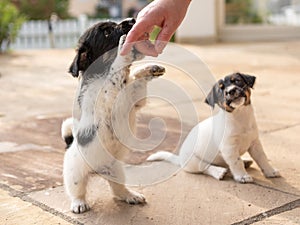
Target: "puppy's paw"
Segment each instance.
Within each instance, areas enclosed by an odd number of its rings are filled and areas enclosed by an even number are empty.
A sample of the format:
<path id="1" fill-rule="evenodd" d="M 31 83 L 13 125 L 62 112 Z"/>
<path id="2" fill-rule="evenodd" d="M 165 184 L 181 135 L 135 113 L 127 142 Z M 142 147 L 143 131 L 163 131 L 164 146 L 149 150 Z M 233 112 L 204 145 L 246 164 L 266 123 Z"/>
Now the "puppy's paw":
<path id="1" fill-rule="evenodd" d="M 215 172 L 215 176 L 214 177 L 219 180 L 222 180 L 225 176 L 228 171 L 228 169 L 227 168 L 223 168 L 219 167 Z"/>
<path id="2" fill-rule="evenodd" d="M 134 47 L 133 48 L 130 55 L 133 63 L 133 61 L 138 61 L 143 59 L 145 56 L 145 55 L 140 52 Z"/>
<path id="3" fill-rule="evenodd" d="M 275 169 L 271 170 L 273 171 L 263 171 L 263 172 L 265 176 L 265 177 L 270 178 L 274 178 L 281 177 L 281 175 L 279 171 Z"/>
<path id="4" fill-rule="evenodd" d="M 130 190 L 128 190 L 127 194 L 123 196 L 116 196 L 117 199 L 123 201 L 124 201 L 129 204 L 142 204 L 146 202 L 146 201 L 145 197 L 141 194 L 137 192 Z"/>
<path id="5" fill-rule="evenodd" d="M 126 197 L 125 201 L 130 204 L 141 204 L 146 202 L 146 200 L 144 196 L 144 195 L 141 194 L 137 192 L 130 190 L 128 195 Z"/>
<path id="6" fill-rule="evenodd" d="M 165 68 L 163 66 L 157 65 L 149 65 L 146 67 L 146 71 L 147 70 L 149 71 L 149 75 L 155 77 L 162 76 L 165 72 Z"/>
<path id="7" fill-rule="evenodd" d="M 135 61 L 140 60 L 144 58 L 144 55 L 140 52 L 133 46 L 130 52 L 126 55 L 122 57 L 125 62 L 125 63 L 130 64 Z M 126 39 L 126 35 L 122 35 L 119 40 L 118 52 L 118 56 L 124 44 Z"/>
<path id="8" fill-rule="evenodd" d="M 71 211 L 76 214 L 80 214 L 85 212 L 89 210 L 90 210 L 90 208 L 87 203 L 83 200 L 79 199 L 76 199 L 72 201 L 71 207 Z"/>
<path id="9" fill-rule="evenodd" d="M 204 172 L 204 174 L 210 175 L 211 176 L 218 180 L 222 180 L 228 171 L 228 169 L 223 167 L 213 166 L 209 166 Z"/>
<path id="10" fill-rule="evenodd" d="M 135 77 L 135 79 L 146 78 L 146 80 L 151 80 L 153 78 L 161 76 L 165 73 L 165 68 L 162 66 L 155 64 L 148 64 L 148 65 L 137 68 L 135 72 L 134 71 Z"/>
<path id="11" fill-rule="evenodd" d="M 121 36 L 119 40 L 118 51 L 119 52 L 120 52 L 122 48 L 124 43 L 125 43 L 126 38 L 126 34 L 125 34 Z"/>
<path id="12" fill-rule="evenodd" d="M 246 175 L 238 176 L 234 176 L 234 178 L 237 182 L 242 183 L 251 183 L 253 182 L 253 178 L 248 174 L 244 174 Z"/>

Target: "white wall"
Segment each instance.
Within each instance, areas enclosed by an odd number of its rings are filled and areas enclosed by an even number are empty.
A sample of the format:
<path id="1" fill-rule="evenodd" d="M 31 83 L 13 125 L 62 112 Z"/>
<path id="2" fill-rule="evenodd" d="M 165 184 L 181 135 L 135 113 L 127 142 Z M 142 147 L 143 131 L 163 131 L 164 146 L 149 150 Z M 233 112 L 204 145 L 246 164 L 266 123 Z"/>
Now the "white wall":
<path id="1" fill-rule="evenodd" d="M 70 0 L 69 3 L 69 11 L 70 15 L 76 17 L 82 14 L 94 14 L 96 10 L 96 6 L 98 2 L 98 0 Z"/>
<path id="2" fill-rule="evenodd" d="M 191 5 L 190 5 L 186 16 L 183 22 L 176 32 L 176 41 L 179 42 L 193 42 L 191 43 L 211 42 L 215 41 L 217 33 L 216 30 L 216 0 L 192 0 Z"/>

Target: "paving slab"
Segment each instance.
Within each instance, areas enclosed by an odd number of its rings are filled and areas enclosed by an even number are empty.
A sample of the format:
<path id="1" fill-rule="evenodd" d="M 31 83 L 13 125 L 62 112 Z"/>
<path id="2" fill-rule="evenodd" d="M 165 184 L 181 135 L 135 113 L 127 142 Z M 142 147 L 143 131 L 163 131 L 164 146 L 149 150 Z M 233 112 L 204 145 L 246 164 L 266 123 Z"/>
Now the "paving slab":
<path id="1" fill-rule="evenodd" d="M 107 182 L 95 175 L 91 180 L 88 187 L 88 200 L 91 204 L 92 210 L 86 214 L 80 215 L 75 215 L 69 211 L 70 203 L 62 187 L 33 193 L 30 194 L 30 197 L 55 209 L 84 224 L 181 224 L 230 224 L 244 220 L 244 219 L 295 200 L 300 197 L 254 184 L 240 184 L 233 182 L 231 178 L 228 178 L 224 181 L 218 181 L 206 176 L 188 174 L 184 172 L 180 172 L 175 176 L 165 182 L 156 185 L 134 189 L 142 192 L 146 196 L 148 204 L 141 206 L 129 206 L 126 204 L 118 201 L 114 201 L 110 192 Z"/>
<path id="2" fill-rule="evenodd" d="M 300 209 L 298 208 L 291 211 L 285 212 L 277 216 L 274 216 L 266 219 L 262 221 L 257 222 L 256 224 L 259 225 L 284 225 L 299 225 L 300 223 L 300 219 L 299 217 L 300 213 Z"/>
<path id="3" fill-rule="evenodd" d="M 264 184 L 270 187 L 276 188 L 282 191 L 287 192 L 300 196 L 300 167 L 299 144 L 299 138 L 300 126 L 296 126 L 272 132 L 261 135 L 263 145 L 265 146 L 265 151 L 274 166 L 280 170 L 283 177 L 282 179 L 274 179 L 268 180 L 261 177 L 257 182 L 260 183 L 264 180 Z"/>
<path id="4" fill-rule="evenodd" d="M 27 224 L 33 224 L 48 225 L 52 224 L 63 225 L 72 224 L 52 213 L 47 212 L 40 207 L 34 205 L 30 202 L 24 201 L 18 197 L 11 197 L 10 192 L 0 189 L 0 224 L 6 225 Z"/>

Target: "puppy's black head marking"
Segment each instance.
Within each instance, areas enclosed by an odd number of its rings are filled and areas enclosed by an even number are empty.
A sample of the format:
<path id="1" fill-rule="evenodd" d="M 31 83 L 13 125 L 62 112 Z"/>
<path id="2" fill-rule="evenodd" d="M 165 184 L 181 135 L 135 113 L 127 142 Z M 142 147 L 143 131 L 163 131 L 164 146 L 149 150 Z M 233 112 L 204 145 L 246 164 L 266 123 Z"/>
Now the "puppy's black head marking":
<path id="1" fill-rule="evenodd" d="M 253 87 L 255 83 L 256 78 L 255 76 L 243 74 L 238 72 L 239 73 L 236 73 L 229 75 L 224 78 L 224 82 L 226 86 L 233 85 L 237 85 L 235 86 L 239 87 L 243 89 L 248 88 L 253 88 Z"/>
<path id="2" fill-rule="evenodd" d="M 118 24 L 110 21 L 106 22 L 101 22 L 88 29 L 80 38 L 78 44 L 77 53 L 69 69 L 69 71 L 74 77 L 78 77 L 80 71 L 84 72 L 96 59 L 112 49 L 116 48 L 118 46 L 120 37 L 125 34 L 127 34 L 134 24 L 136 20 L 132 19 L 127 19 L 122 21 L 122 22 Z"/>
<path id="3" fill-rule="evenodd" d="M 229 112 L 233 112 L 235 108 L 234 106 L 242 99 L 240 98 L 245 98 L 244 105 L 250 104 L 250 97 L 251 93 L 250 89 L 254 86 L 256 78 L 255 76 L 239 73 L 235 73 L 225 77 L 225 78 L 220 80 L 214 85 L 212 89 L 206 97 L 205 102 L 214 108 L 215 104 L 219 105 L 222 109 Z"/>

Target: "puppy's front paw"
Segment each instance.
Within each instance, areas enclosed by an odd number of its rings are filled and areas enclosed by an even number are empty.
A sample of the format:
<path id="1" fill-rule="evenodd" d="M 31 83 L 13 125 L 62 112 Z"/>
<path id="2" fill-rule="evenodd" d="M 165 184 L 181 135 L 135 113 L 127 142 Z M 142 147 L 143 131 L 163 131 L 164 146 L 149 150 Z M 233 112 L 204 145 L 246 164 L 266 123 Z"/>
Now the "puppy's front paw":
<path id="1" fill-rule="evenodd" d="M 118 200 L 124 201 L 129 204 L 142 204 L 146 202 L 146 201 L 145 197 L 141 194 L 137 192 L 130 190 L 128 190 L 127 194 L 123 196 L 116 196 Z"/>
<path id="2" fill-rule="evenodd" d="M 265 177 L 270 178 L 282 177 L 281 176 L 281 175 L 278 170 L 274 169 L 271 171 L 263 171 L 263 172 L 265 176 Z"/>
<path id="3" fill-rule="evenodd" d="M 153 78 L 161 76 L 165 73 L 165 68 L 162 66 L 155 64 L 148 64 L 148 65 L 136 68 L 135 73 L 134 71 L 135 77 L 134 75 L 135 79 L 145 78 L 147 80 L 151 80 Z"/>
<path id="4" fill-rule="evenodd" d="M 125 62 L 129 64 L 130 64 L 135 61 L 143 59 L 145 56 L 140 52 L 133 46 L 130 52 L 129 53 L 122 57 Z M 122 49 L 126 39 L 126 35 L 125 34 L 121 36 L 119 40 L 118 53 L 118 54 L 120 53 Z"/>
<path id="5" fill-rule="evenodd" d="M 90 210 L 90 209 L 87 203 L 83 200 L 79 199 L 76 199 L 72 201 L 71 207 L 71 211 L 76 214 L 80 214 L 85 212 L 89 210 Z"/>
<path id="6" fill-rule="evenodd" d="M 146 69 L 150 70 L 149 71 L 149 75 L 155 77 L 162 76 L 165 72 L 165 68 L 163 66 L 157 65 L 149 65 Z"/>
<path id="7" fill-rule="evenodd" d="M 125 43 L 126 38 L 126 34 L 125 34 L 121 36 L 119 40 L 118 51 L 120 52 L 122 48 L 124 43 Z"/>
<path id="8" fill-rule="evenodd" d="M 248 174 L 244 174 L 246 175 L 238 176 L 234 176 L 234 178 L 237 182 L 244 183 L 251 183 L 253 182 L 253 178 Z"/>

